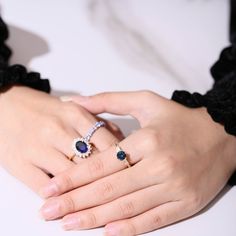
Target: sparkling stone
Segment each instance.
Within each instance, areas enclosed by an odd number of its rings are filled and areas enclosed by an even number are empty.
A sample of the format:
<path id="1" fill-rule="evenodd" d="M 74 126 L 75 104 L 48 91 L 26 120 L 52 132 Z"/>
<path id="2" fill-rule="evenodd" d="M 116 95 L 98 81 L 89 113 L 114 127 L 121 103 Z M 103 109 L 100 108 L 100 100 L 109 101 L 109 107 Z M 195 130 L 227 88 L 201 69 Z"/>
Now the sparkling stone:
<path id="1" fill-rule="evenodd" d="M 77 143 L 76 141 L 76 149 L 81 153 L 86 153 L 88 151 L 88 147 L 86 143 L 82 141 L 78 141 Z"/>
<path id="2" fill-rule="evenodd" d="M 123 151 L 119 151 L 117 154 L 117 158 L 122 161 L 126 158 L 126 153 Z"/>

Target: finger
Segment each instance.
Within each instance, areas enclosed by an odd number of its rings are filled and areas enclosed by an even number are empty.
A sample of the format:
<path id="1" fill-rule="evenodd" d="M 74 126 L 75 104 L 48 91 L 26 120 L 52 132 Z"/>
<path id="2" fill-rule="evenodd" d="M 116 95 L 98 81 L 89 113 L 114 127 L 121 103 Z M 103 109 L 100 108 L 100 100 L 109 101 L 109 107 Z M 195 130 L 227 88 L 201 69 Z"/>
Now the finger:
<path id="1" fill-rule="evenodd" d="M 94 158 L 88 158 L 85 162 L 81 162 L 81 164 L 73 167 L 69 170 L 63 173 L 56 176 L 51 180 L 49 184 L 42 188 L 42 195 L 46 198 L 59 195 L 63 193 L 71 190 L 80 186 L 84 185 L 111 174 L 126 168 L 127 167 L 124 161 L 117 160 L 116 148 L 114 144 L 113 146 L 103 152 L 97 154 L 92 157 Z M 142 154 L 139 149 L 142 148 L 142 145 L 132 145 L 136 143 L 140 143 L 140 138 L 138 132 L 136 132 L 128 137 L 119 144 L 126 152 L 131 165 L 136 163 L 142 159 Z"/>
<path id="2" fill-rule="evenodd" d="M 40 195 L 39 192 L 41 191 L 39 191 L 42 187 L 43 186 L 48 183 L 50 179 L 49 176 L 40 169 L 39 168 L 27 163 L 23 163 L 20 167 L 18 164 L 18 170 L 17 172 L 13 171 L 13 175 L 15 176 L 22 182 L 26 185 L 32 190 L 36 193 Z"/>
<path id="3" fill-rule="evenodd" d="M 159 104 L 152 104 L 157 102 L 157 97 L 162 98 L 154 93 L 147 91 L 139 91 L 135 92 L 110 92 L 102 93 L 92 96 L 88 97 L 78 96 L 71 96 L 72 101 L 84 107 L 92 113 L 94 114 L 98 114 L 106 112 L 118 115 L 130 115 L 138 119 L 140 119 L 142 115 L 142 110 L 146 113 L 151 112 L 153 105 L 157 106 Z"/>
<path id="4" fill-rule="evenodd" d="M 179 201 L 169 202 L 159 206 L 144 213 L 135 217 L 129 219 L 117 221 L 106 225 L 105 230 L 105 236 L 114 235 L 119 235 L 130 236 L 142 234 L 151 231 L 156 230 L 160 228 L 181 220 L 190 216 L 188 212 L 186 212 L 186 208 L 183 203 L 184 202 Z"/>
<path id="5" fill-rule="evenodd" d="M 58 151 L 62 153 L 69 158 L 70 157 L 72 157 L 74 153 L 72 149 L 72 144 L 74 139 L 80 137 L 80 133 L 79 135 L 78 132 L 72 128 L 66 128 L 68 129 L 62 128 L 58 128 L 53 131 L 52 131 L 49 138 L 51 141 L 53 147 Z"/>
<path id="6" fill-rule="evenodd" d="M 45 172 L 50 174 L 54 176 L 59 174 L 71 168 L 76 164 L 74 163 L 68 159 L 65 155 L 61 153 L 56 150 L 52 150 L 47 153 L 47 155 L 46 157 L 43 153 L 41 158 L 34 158 L 33 164 L 41 169 L 45 170 Z"/>
<path id="7" fill-rule="evenodd" d="M 148 168 L 149 163 L 143 164 L 139 163 L 132 168 L 123 170 L 87 185 L 69 192 L 60 196 L 47 200 L 42 208 L 43 209 L 47 208 L 51 205 L 59 205 L 59 210 L 58 215 L 54 214 L 54 217 L 57 218 L 65 215 L 69 213 L 93 207 L 112 201 L 118 198 L 128 194 L 151 186 L 158 183 L 155 178 L 141 171 Z M 89 198 L 86 196 L 90 196 Z"/>
<path id="8" fill-rule="evenodd" d="M 128 195 L 124 196 L 106 204 L 78 212 L 64 217 L 63 222 L 63 227 L 67 230 L 89 229 L 105 225 L 105 224 L 122 219 L 126 219 L 137 215 L 147 211 L 166 202 L 170 200 L 166 185 L 160 186 L 154 186 L 147 188 L 141 190 Z"/>
<path id="9" fill-rule="evenodd" d="M 139 95 L 135 92 L 104 92 L 106 93 L 102 93 L 87 97 L 79 96 L 72 96 L 72 101 L 80 105 L 85 107 L 86 109 L 95 114 L 99 114 L 102 113 L 107 112 L 119 115 L 126 115 L 131 114 L 134 109 L 138 108 L 139 104 L 137 100 Z"/>
<path id="10" fill-rule="evenodd" d="M 89 130 L 93 127 L 97 121 L 97 119 L 82 107 L 77 105 L 73 103 L 65 103 L 64 110 L 65 108 L 64 115 L 75 130 L 83 137 L 84 137 L 88 134 Z M 103 151 L 109 147 L 117 141 L 117 139 L 111 132 L 106 129 L 106 127 L 100 127 L 92 136 L 90 140 L 90 141 L 99 151 Z"/>

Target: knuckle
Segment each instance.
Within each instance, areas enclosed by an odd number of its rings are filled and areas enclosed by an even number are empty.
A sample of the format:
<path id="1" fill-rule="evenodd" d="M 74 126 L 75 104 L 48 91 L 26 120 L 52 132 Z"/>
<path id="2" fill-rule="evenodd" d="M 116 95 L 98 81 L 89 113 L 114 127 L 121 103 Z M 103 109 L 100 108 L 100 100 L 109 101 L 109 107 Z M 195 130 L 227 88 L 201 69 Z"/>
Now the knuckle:
<path id="1" fill-rule="evenodd" d="M 137 235 L 137 231 L 134 225 L 128 220 L 123 226 L 122 229 L 123 227 L 124 231 L 128 233 L 128 235 Z"/>
<path id="2" fill-rule="evenodd" d="M 77 117 L 78 119 L 83 110 L 82 107 L 79 106 L 75 104 L 71 103 L 72 104 L 66 104 L 65 107 L 65 114 L 69 115 L 68 116 L 76 119 Z"/>
<path id="3" fill-rule="evenodd" d="M 104 165 L 101 159 L 97 158 L 98 159 L 94 159 L 88 162 L 88 167 L 89 171 L 88 169 L 91 178 L 93 179 L 98 177 L 102 177 L 104 174 Z"/>
<path id="4" fill-rule="evenodd" d="M 178 182 L 176 179 L 179 172 L 178 167 L 178 159 L 171 155 L 167 155 L 169 156 L 165 156 L 159 161 L 159 165 L 155 166 L 157 167 L 153 167 L 151 168 L 155 170 L 157 175 L 158 172 L 161 177 L 162 175 L 162 179 L 165 180 L 169 179 L 170 180 L 174 178 L 176 181 L 175 180 L 176 185 L 182 188 L 184 186 L 183 179 L 184 178 L 178 178 Z"/>
<path id="5" fill-rule="evenodd" d="M 62 121 L 56 116 L 50 116 L 45 119 L 45 123 L 44 121 L 42 125 L 41 131 L 44 137 L 45 136 L 51 136 L 56 134 L 54 133 L 57 133 L 62 129 L 63 125 Z"/>
<path id="6" fill-rule="evenodd" d="M 159 227 L 163 225 L 163 219 L 159 214 L 155 214 L 152 218 L 152 223 L 151 223 L 153 227 L 154 228 L 155 228 Z"/>
<path id="7" fill-rule="evenodd" d="M 141 136 L 142 134 L 142 144 L 141 142 L 142 147 L 140 148 L 144 148 L 146 150 L 151 151 L 155 149 L 159 146 L 160 146 L 160 138 L 158 133 L 153 130 L 148 128 L 147 130 L 147 128 L 143 130 Z"/>
<path id="8" fill-rule="evenodd" d="M 121 216 L 124 218 L 128 218 L 134 215 L 135 208 L 134 207 L 133 203 L 130 201 L 126 202 L 123 202 L 119 204 L 120 212 L 121 212 Z"/>
<path id="9" fill-rule="evenodd" d="M 112 184 L 108 182 L 102 182 L 98 187 L 96 191 L 96 195 L 97 193 L 98 195 L 102 202 L 103 201 L 108 201 L 112 199 L 114 195 L 114 188 Z"/>
<path id="10" fill-rule="evenodd" d="M 86 222 L 86 227 L 91 228 L 93 228 L 97 226 L 97 219 L 94 213 L 91 212 L 87 214 L 85 222 Z"/>
<path id="11" fill-rule="evenodd" d="M 64 195 L 63 202 L 63 207 L 65 212 L 74 212 L 76 210 L 74 201 L 73 200 L 70 195 L 66 195 L 65 197 Z"/>
<path id="12" fill-rule="evenodd" d="M 64 176 L 56 179 L 55 178 L 56 185 L 59 186 L 61 192 L 65 192 L 66 191 L 74 188 L 74 185 L 72 180 L 70 176 L 71 175 L 65 174 L 62 175 Z"/>

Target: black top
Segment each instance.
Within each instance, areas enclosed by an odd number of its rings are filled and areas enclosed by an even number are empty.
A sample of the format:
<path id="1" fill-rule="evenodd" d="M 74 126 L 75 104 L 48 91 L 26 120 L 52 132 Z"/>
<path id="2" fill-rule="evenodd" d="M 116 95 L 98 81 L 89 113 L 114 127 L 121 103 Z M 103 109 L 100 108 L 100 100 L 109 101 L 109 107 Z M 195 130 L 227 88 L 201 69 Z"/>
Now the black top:
<path id="1" fill-rule="evenodd" d="M 28 73 L 25 67 L 21 65 L 15 65 L 9 66 L 9 60 L 11 55 L 11 51 L 7 45 L 6 46 L 5 42 L 8 38 L 9 34 L 9 32 L 6 25 L 0 17 L 0 88 L 5 88 L 15 84 L 19 84 L 31 87 L 32 88 L 47 92 L 50 92 L 50 88 L 49 81 L 45 79 L 41 79 L 39 73 L 33 72 Z"/>
<path id="2" fill-rule="evenodd" d="M 230 39 L 231 45 L 223 50 L 218 61 L 212 66 L 211 71 L 212 76 L 215 82 L 212 89 L 207 92 L 206 94 L 202 95 L 196 92 L 192 94 L 186 91 L 175 91 L 173 94 L 172 99 L 182 104 L 193 108 L 205 106 L 208 112 L 211 116 L 213 120 L 220 123 L 224 126 L 227 133 L 234 135 L 236 135 L 236 0 L 231 0 L 231 9 L 230 32 Z"/>

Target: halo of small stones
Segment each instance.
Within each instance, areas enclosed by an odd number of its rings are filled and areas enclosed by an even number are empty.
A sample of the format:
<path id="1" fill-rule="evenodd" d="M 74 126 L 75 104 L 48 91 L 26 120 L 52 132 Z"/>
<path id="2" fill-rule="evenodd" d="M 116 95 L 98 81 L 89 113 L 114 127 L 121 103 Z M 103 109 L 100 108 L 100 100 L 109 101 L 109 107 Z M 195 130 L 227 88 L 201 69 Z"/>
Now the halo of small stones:
<path id="1" fill-rule="evenodd" d="M 78 138 L 73 140 L 72 148 L 76 156 L 77 156 L 84 159 L 88 157 L 92 152 L 92 146 L 86 139 L 82 138 Z M 76 143 L 78 142 L 80 141 L 86 144 L 87 146 L 87 151 L 84 153 L 80 152 L 76 147 Z"/>

